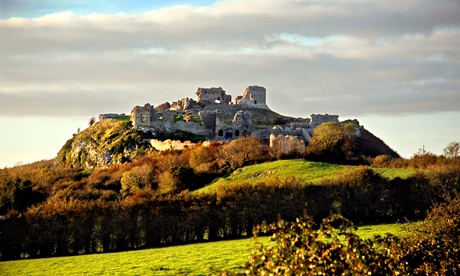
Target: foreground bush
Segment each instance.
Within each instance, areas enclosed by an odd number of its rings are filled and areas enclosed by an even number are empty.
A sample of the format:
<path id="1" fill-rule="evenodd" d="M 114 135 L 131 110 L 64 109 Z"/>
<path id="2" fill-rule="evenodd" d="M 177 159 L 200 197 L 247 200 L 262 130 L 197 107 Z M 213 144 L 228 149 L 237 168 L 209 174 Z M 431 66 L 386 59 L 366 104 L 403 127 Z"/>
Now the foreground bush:
<path id="1" fill-rule="evenodd" d="M 409 233 L 406 237 L 400 238 L 389 235 L 382 237 L 378 236 L 373 239 L 362 239 L 354 233 L 355 227 L 351 221 L 337 215 L 325 218 L 318 230 L 313 229 L 314 224 L 311 218 L 305 217 L 290 223 L 281 220 L 276 224 L 269 226 L 269 231 L 274 232 L 270 239 L 276 245 L 270 246 L 264 246 L 258 243 L 243 271 L 239 275 L 458 275 L 460 271 L 460 196 L 452 198 L 447 198 L 447 202 L 435 206 L 424 221 L 415 223 L 409 229 Z M 339 226 L 338 230 L 334 229 Z"/>
<path id="2" fill-rule="evenodd" d="M 360 238 L 354 233 L 355 228 L 350 221 L 340 216 L 331 216 L 323 221 L 318 231 L 313 229 L 314 223 L 310 218 L 306 217 L 291 223 L 281 220 L 276 224 L 269 227 L 273 234 L 270 239 L 276 245 L 265 247 L 259 243 L 241 275 L 375 275 L 397 275 L 403 273 L 404 267 L 398 246 L 399 241 L 396 237 L 389 235 L 383 238 L 377 238 L 373 240 Z M 336 224 L 341 225 L 338 231 L 333 228 Z"/>
<path id="3" fill-rule="evenodd" d="M 410 266 L 412 274 L 425 275 L 456 275 L 460 274 L 460 198 L 458 195 L 453 198 L 448 198 L 446 203 L 439 204 L 432 209 L 425 220 L 419 223 L 414 224 L 410 229 L 409 241 L 406 245 L 404 259 Z"/>

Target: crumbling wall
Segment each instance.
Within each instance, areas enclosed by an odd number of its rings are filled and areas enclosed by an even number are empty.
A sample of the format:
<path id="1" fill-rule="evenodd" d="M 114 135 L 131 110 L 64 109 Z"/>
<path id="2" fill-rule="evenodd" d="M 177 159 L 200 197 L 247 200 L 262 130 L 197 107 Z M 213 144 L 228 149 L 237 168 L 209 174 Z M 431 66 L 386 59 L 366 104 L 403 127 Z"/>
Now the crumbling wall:
<path id="1" fill-rule="evenodd" d="M 202 122 L 203 127 L 212 131 L 213 134 L 215 132 L 216 124 L 216 116 L 217 112 L 216 110 L 212 111 L 207 111 L 203 110 L 198 113 Z"/>
<path id="2" fill-rule="evenodd" d="M 309 129 L 300 127 L 292 128 L 294 127 L 284 126 L 276 126 L 271 129 L 271 134 L 273 134 L 277 136 L 279 135 L 290 136 L 296 136 L 300 138 L 306 143 L 308 143 L 311 139 L 311 134 L 309 133 Z"/>
<path id="3" fill-rule="evenodd" d="M 187 147 L 193 146 L 194 144 L 193 142 L 187 141 L 182 142 L 178 140 L 172 140 L 168 139 L 164 141 L 159 140 L 155 139 L 153 139 L 149 141 L 153 148 L 160 151 L 169 150 L 182 150 Z"/>
<path id="4" fill-rule="evenodd" d="M 266 90 L 264 87 L 258 86 L 249 86 L 244 91 L 242 96 L 238 96 L 236 99 L 235 104 L 247 105 L 255 107 L 263 108 L 267 108 L 268 110 L 268 107 L 266 103 Z"/>
<path id="5" fill-rule="evenodd" d="M 198 103 L 203 102 L 217 102 L 224 103 L 228 104 L 231 100 L 231 95 L 227 95 L 225 91 L 220 87 L 216 88 L 203 88 L 199 87 L 196 93 L 197 97 L 197 101 Z"/>
<path id="6" fill-rule="evenodd" d="M 131 120 L 133 124 L 133 127 L 148 127 L 152 125 L 157 119 L 157 115 L 153 105 L 151 105 L 148 103 L 143 106 L 144 107 L 138 106 L 134 107 L 131 113 Z"/>
<path id="7" fill-rule="evenodd" d="M 222 114 L 217 111 L 216 119 L 215 138 L 218 140 L 231 140 L 239 138 L 245 135 L 251 134 L 253 130 L 252 127 L 252 113 L 248 111 L 239 110 L 241 111 L 236 112 L 232 121 L 231 126 L 222 121 Z"/>
<path id="8" fill-rule="evenodd" d="M 310 124 L 310 128 L 312 128 L 312 129 L 321 124 L 327 122 L 332 122 L 337 123 L 339 122 L 338 117 L 339 117 L 338 115 L 334 115 L 324 114 L 325 115 L 319 114 L 312 114 L 311 117 Z"/>
<path id="9" fill-rule="evenodd" d="M 184 98 L 182 99 L 172 103 L 169 108 L 171 110 L 186 110 L 196 105 L 196 102 L 192 99 L 188 98 Z"/>
<path id="10" fill-rule="evenodd" d="M 118 114 L 114 113 L 108 113 L 104 114 L 100 114 L 98 117 L 99 121 L 110 119 L 114 119 L 122 117 L 125 117 L 126 116 L 125 113 Z"/>
<path id="11" fill-rule="evenodd" d="M 301 138 L 298 136 L 294 135 L 290 135 L 276 134 L 272 133 L 270 136 L 270 148 L 271 148 L 276 151 L 284 154 L 295 153 L 293 152 L 299 153 L 303 153 L 305 150 L 305 141 Z"/>

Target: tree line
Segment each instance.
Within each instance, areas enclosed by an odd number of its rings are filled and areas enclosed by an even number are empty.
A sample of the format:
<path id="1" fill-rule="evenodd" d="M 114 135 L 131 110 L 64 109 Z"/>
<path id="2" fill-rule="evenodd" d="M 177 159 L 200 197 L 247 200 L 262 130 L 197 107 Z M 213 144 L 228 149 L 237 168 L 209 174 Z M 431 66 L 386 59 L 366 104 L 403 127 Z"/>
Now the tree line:
<path id="1" fill-rule="evenodd" d="M 437 156 L 423 149 L 410 159 L 394 158 L 384 155 L 370 158 L 353 151 L 354 144 L 349 141 L 345 143 L 342 139 L 349 139 L 350 135 L 334 135 L 327 146 L 320 145 L 313 140 L 304 152 L 281 153 L 266 147 L 262 141 L 250 136 L 224 144 L 199 145 L 179 151 L 150 152 L 132 161 L 103 168 L 87 169 L 59 164 L 59 160 L 48 160 L 0 170 L 0 251 L 2 260 L 10 259 L 107 252 L 231 238 L 249 235 L 256 225 L 275 222 L 280 214 L 286 219 L 293 220 L 306 211 L 318 221 L 332 213 L 338 213 L 356 222 L 390 221 L 422 218 L 433 202 L 443 201 L 443 195 L 458 190 L 459 172 L 458 142 L 450 143 L 442 156 Z M 283 180 L 274 179 L 252 185 L 247 183 L 234 183 L 227 187 L 219 187 L 214 194 L 189 193 L 204 186 L 217 177 L 226 175 L 243 166 L 284 158 L 308 158 L 314 156 L 313 160 L 328 161 L 331 155 L 320 153 L 325 150 L 330 153 L 337 150 L 347 152 L 339 155 L 345 159 L 333 159 L 339 163 L 353 163 L 357 161 L 379 167 L 408 167 L 425 169 L 407 179 L 385 179 L 364 166 L 337 178 L 313 185 L 302 183 L 294 177 Z"/>
<path id="2" fill-rule="evenodd" d="M 331 214 L 340 214 L 358 223 L 370 223 L 410 219 L 411 220 L 423 219 L 433 202 L 442 202 L 445 195 L 458 193 L 460 185 L 460 169 L 456 167 L 448 167 L 427 172 L 420 172 L 406 179 L 396 178 L 392 180 L 382 177 L 365 166 L 336 181 L 326 180 L 319 184 L 305 185 L 294 178 L 286 180 L 271 180 L 252 185 L 245 183 L 236 183 L 218 188 L 215 193 L 192 195 L 188 192 L 164 194 L 157 193 L 148 198 L 143 194 L 135 194 L 116 201 L 70 199 L 66 200 L 48 200 L 40 204 L 30 207 L 24 212 L 10 212 L 9 216 L 0 219 L 0 250 L 2 260 L 24 258 L 44 257 L 118 251 L 226 239 L 232 239 L 252 234 L 253 227 L 275 223 L 280 216 L 289 222 L 307 212 L 317 223 Z"/>

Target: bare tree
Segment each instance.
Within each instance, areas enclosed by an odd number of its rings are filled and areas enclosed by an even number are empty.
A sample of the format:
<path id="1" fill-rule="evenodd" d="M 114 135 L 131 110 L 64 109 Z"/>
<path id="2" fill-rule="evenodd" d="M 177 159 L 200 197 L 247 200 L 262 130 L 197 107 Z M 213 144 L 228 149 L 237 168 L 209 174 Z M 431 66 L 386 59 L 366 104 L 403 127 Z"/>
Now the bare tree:
<path id="1" fill-rule="evenodd" d="M 450 142 L 443 151 L 446 158 L 455 158 L 460 156 L 460 142 Z"/>

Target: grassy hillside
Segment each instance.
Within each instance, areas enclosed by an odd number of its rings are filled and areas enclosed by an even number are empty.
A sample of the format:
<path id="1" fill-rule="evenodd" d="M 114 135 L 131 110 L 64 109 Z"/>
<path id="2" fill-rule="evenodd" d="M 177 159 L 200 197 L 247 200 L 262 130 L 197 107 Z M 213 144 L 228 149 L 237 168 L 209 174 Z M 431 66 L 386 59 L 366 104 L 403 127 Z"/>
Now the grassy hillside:
<path id="1" fill-rule="evenodd" d="M 296 160 L 281 160 L 248 166 L 238 169 L 227 177 L 220 178 L 213 183 L 195 192 L 196 193 L 206 193 L 215 191 L 216 187 L 220 185 L 227 185 L 232 182 L 245 182 L 253 183 L 263 181 L 269 179 L 286 179 L 294 177 L 302 182 L 312 184 L 318 183 L 322 180 L 328 178 L 332 178 L 337 175 L 358 168 L 357 166 L 340 165 L 327 163 L 309 161 L 301 159 Z M 415 172 L 411 169 L 371 168 L 375 171 L 385 177 L 392 179 L 396 177 L 406 178 Z"/>
<path id="2" fill-rule="evenodd" d="M 225 270 L 236 270 L 247 261 L 255 243 L 249 239 L 204 243 L 134 251 L 65 257 L 0 262 L 0 275 L 7 275 L 206 275 L 211 267 L 216 271 Z M 370 238 L 378 234 L 382 235 L 389 233 L 402 236 L 404 224 L 382 224 L 380 225 L 368 225 L 358 228 L 358 234 L 363 238 Z M 267 237 L 258 238 L 262 243 L 269 242 Z"/>

